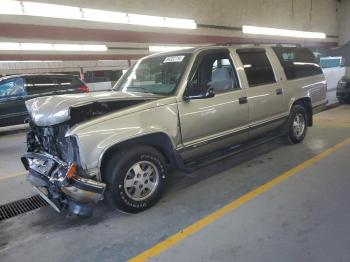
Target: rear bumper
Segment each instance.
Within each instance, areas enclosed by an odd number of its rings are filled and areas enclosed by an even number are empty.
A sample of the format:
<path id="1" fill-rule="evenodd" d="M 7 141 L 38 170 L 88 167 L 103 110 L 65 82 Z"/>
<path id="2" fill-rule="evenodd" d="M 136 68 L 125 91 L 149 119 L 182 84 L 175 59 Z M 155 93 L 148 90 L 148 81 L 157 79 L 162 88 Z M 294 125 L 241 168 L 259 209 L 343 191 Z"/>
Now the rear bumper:
<path id="1" fill-rule="evenodd" d="M 91 212 L 93 204 L 94 204 L 103 199 L 103 195 L 105 190 L 105 184 L 89 179 L 79 176 L 78 172 L 73 176 L 69 178 L 67 175 L 70 165 L 64 162 L 56 157 L 46 153 L 27 153 L 21 159 L 23 164 L 28 171 L 27 179 L 39 192 L 50 205 L 57 211 L 67 208 L 72 212 L 76 214 L 82 214 L 86 215 Z"/>

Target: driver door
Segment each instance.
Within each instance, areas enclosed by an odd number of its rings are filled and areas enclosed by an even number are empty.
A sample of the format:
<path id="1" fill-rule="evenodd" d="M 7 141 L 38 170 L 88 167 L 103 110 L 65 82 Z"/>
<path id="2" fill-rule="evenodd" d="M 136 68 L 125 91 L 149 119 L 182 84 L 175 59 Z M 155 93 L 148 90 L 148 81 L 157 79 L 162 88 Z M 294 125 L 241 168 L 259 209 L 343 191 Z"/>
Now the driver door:
<path id="1" fill-rule="evenodd" d="M 203 154 L 207 154 L 219 148 L 228 147 L 234 143 L 238 143 L 248 138 L 248 105 L 246 102 L 246 97 L 245 90 L 241 89 L 237 75 L 229 52 L 226 48 L 219 50 L 212 50 L 199 54 L 193 67 L 188 86 L 186 89 L 184 99 L 178 105 L 183 145 L 183 149 L 180 152 L 183 158 L 188 159 Z M 215 95 L 212 97 L 208 95 L 209 91 L 214 91 Z"/>

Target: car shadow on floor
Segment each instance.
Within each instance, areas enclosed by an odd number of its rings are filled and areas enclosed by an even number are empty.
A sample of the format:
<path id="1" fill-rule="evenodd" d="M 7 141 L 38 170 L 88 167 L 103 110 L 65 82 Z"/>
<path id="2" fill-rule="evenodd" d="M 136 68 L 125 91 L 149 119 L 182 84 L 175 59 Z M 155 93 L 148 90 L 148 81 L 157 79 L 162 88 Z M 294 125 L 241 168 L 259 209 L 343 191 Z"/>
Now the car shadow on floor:
<path id="1" fill-rule="evenodd" d="M 261 165 L 268 161 L 272 161 L 272 158 L 264 155 L 284 146 L 284 144 L 281 139 L 277 138 L 269 143 L 264 144 L 219 161 L 190 173 L 176 172 L 170 173 L 168 181 L 167 189 L 162 199 L 159 204 L 161 208 L 169 202 L 171 202 L 173 197 L 180 191 L 193 186 L 208 179 L 226 171 L 233 169 L 239 165 L 247 163 L 244 168 L 248 169 L 252 166 L 257 165 Z M 126 214 L 119 211 L 111 209 L 105 201 L 100 201 L 95 207 L 92 215 L 88 217 L 83 217 L 70 214 L 65 210 L 60 213 L 58 213 L 49 206 L 27 213 L 0 223 L 0 232 L 3 232 L 2 227 L 8 227 L 11 223 L 13 219 L 20 220 L 24 223 L 26 228 L 30 228 L 30 231 L 43 233 L 54 232 L 71 228 L 76 228 L 97 225 L 106 221 L 134 215 Z M 11 235 L 16 235 L 21 234 L 21 232 L 11 232 Z"/>
<path id="2" fill-rule="evenodd" d="M 132 214 L 126 214 L 119 211 L 111 209 L 105 201 L 102 201 L 95 206 L 92 216 L 87 217 L 83 217 L 70 214 L 64 210 L 60 213 L 58 213 L 49 206 L 24 214 L 16 219 L 20 218 L 28 221 L 28 226 L 33 229 L 38 228 L 47 232 L 82 226 L 88 226 L 95 225 L 109 219 L 115 219 L 122 216 L 129 216 Z M 253 160 L 257 157 L 272 151 L 282 146 L 283 144 L 280 139 L 275 139 L 274 141 L 257 147 L 214 163 L 190 173 L 174 172 L 170 173 L 166 192 L 164 196 L 171 195 L 175 192 L 192 186 L 199 182 L 231 169 L 244 162 Z M 10 223 L 10 220 L 5 222 Z"/>
<path id="3" fill-rule="evenodd" d="M 276 138 L 276 139 L 258 146 L 251 148 L 247 150 L 221 160 L 202 168 L 198 169 L 193 172 L 189 173 L 176 172 L 170 175 L 169 183 L 168 188 L 168 192 L 177 191 L 182 188 L 189 187 L 197 183 L 214 176 L 218 174 L 229 170 L 241 164 L 249 161 L 253 161 L 257 158 L 263 155 L 273 151 L 285 145 L 281 138 Z M 266 161 L 272 160 L 269 156 L 266 160 L 259 159 L 256 164 L 262 164 Z M 248 168 L 253 164 L 251 163 L 246 165 Z"/>

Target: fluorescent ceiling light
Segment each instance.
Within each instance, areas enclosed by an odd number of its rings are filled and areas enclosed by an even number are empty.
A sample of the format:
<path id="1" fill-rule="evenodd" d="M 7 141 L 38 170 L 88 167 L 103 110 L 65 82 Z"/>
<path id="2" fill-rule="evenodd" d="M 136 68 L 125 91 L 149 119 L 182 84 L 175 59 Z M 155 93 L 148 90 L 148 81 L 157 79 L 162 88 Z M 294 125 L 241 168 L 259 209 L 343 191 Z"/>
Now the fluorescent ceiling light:
<path id="1" fill-rule="evenodd" d="M 196 29 L 197 27 L 197 26 L 194 20 L 185 19 L 169 18 L 166 17 L 165 20 L 165 27 L 176 28 L 192 29 Z"/>
<path id="2" fill-rule="evenodd" d="M 55 63 L 60 62 L 64 62 L 61 60 L 46 60 L 48 61 L 42 60 L 28 60 L 24 61 L 0 61 L 0 63 L 44 63 L 57 62 Z"/>
<path id="3" fill-rule="evenodd" d="M 32 2 L 23 1 L 24 13 L 26 15 L 34 16 L 49 17 L 55 18 L 76 19 L 81 19 L 82 17 L 81 9 L 79 7 L 75 7 L 62 5 L 51 4 Z"/>
<path id="4" fill-rule="evenodd" d="M 41 43 L 26 43 L 4 42 L 0 42 L 0 50 L 5 51 L 19 50 L 26 51 L 73 51 L 71 52 L 88 51 L 99 52 L 108 50 L 108 47 L 105 45 L 92 45 L 70 44 L 63 44 Z"/>
<path id="5" fill-rule="evenodd" d="M 322 39 L 326 38 L 326 37 L 325 33 L 317 32 L 300 31 L 283 29 L 272 28 L 262 27 L 250 26 L 244 25 L 242 29 L 243 29 L 243 33 L 250 34 L 266 35 L 277 36 L 291 37 L 302 38 L 311 38 Z"/>
<path id="6" fill-rule="evenodd" d="M 20 2 L 18 1 L 1 1 L 0 6 L 0 14 L 15 15 L 21 15 L 22 13 L 22 7 Z"/>
<path id="7" fill-rule="evenodd" d="M 143 15 L 133 14 L 128 14 L 129 22 L 129 24 L 137 25 L 148 26 L 163 27 L 165 26 L 165 22 L 164 17 L 154 16 Z"/>
<path id="8" fill-rule="evenodd" d="M 19 43 L 9 42 L 0 42 L 0 50 L 10 50 L 8 51 L 15 50 L 21 50 L 21 47 Z"/>
<path id="9" fill-rule="evenodd" d="M 107 51 L 108 49 L 106 45 L 82 45 L 82 51 Z"/>
<path id="10" fill-rule="evenodd" d="M 52 18 L 71 19 L 113 23 L 128 24 L 146 26 L 162 27 L 186 29 L 196 29 L 196 24 L 194 20 L 188 19 L 171 18 L 158 16 L 153 16 L 137 14 L 130 14 L 119 12 L 101 10 L 62 5 L 42 3 L 27 1 L 12 1 L 6 0 L 0 3 L 0 14 L 21 15 L 35 16 Z"/>
<path id="11" fill-rule="evenodd" d="M 173 51 L 187 49 L 192 48 L 194 47 L 184 46 L 149 46 L 149 52 L 160 52 Z"/>
<path id="12" fill-rule="evenodd" d="M 20 46 L 21 46 L 21 50 L 30 51 L 52 51 L 53 49 L 53 45 L 48 43 L 21 43 Z"/>
<path id="13" fill-rule="evenodd" d="M 76 44 L 54 44 L 53 47 L 54 45 L 54 50 L 57 51 L 82 51 L 82 45 Z"/>
<path id="14" fill-rule="evenodd" d="M 92 9 L 83 8 L 82 11 L 84 15 L 85 20 L 102 22 L 117 23 L 121 23 L 125 24 L 128 23 L 128 18 L 126 13 L 107 11 L 102 10 Z"/>
<path id="15" fill-rule="evenodd" d="M 107 51 L 108 49 L 106 45 L 89 45 L 71 44 L 54 44 L 54 50 L 57 51 L 99 51 L 97 52 L 103 51 Z"/>

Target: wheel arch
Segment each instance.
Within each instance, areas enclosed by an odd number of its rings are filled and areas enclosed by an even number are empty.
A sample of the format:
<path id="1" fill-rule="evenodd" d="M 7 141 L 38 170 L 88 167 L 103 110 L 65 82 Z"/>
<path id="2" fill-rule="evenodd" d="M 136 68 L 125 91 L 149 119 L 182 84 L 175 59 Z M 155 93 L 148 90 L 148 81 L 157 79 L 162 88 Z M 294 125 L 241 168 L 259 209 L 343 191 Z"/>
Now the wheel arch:
<path id="1" fill-rule="evenodd" d="M 305 97 L 297 99 L 296 99 L 293 103 L 290 108 L 290 112 L 294 105 L 299 105 L 303 106 L 306 110 L 307 114 L 308 126 L 312 126 L 313 124 L 313 113 L 311 99 L 310 97 Z"/>
<path id="2" fill-rule="evenodd" d="M 172 168 L 178 168 L 181 164 L 181 160 L 180 160 L 173 143 L 170 137 L 166 134 L 161 132 L 156 133 L 148 134 L 140 136 L 135 138 L 129 139 L 111 146 L 104 151 L 101 157 L 99 169 L 100 169 L 101 177 L 103 178 L 104 169 L 107 163 L 112 156 L 116 153 L 122 150 L 126 150 L 129 148 L 139 146 L 150 146 L 154 148 L 160 152 L 164 157 L 168 165 Z"/>

